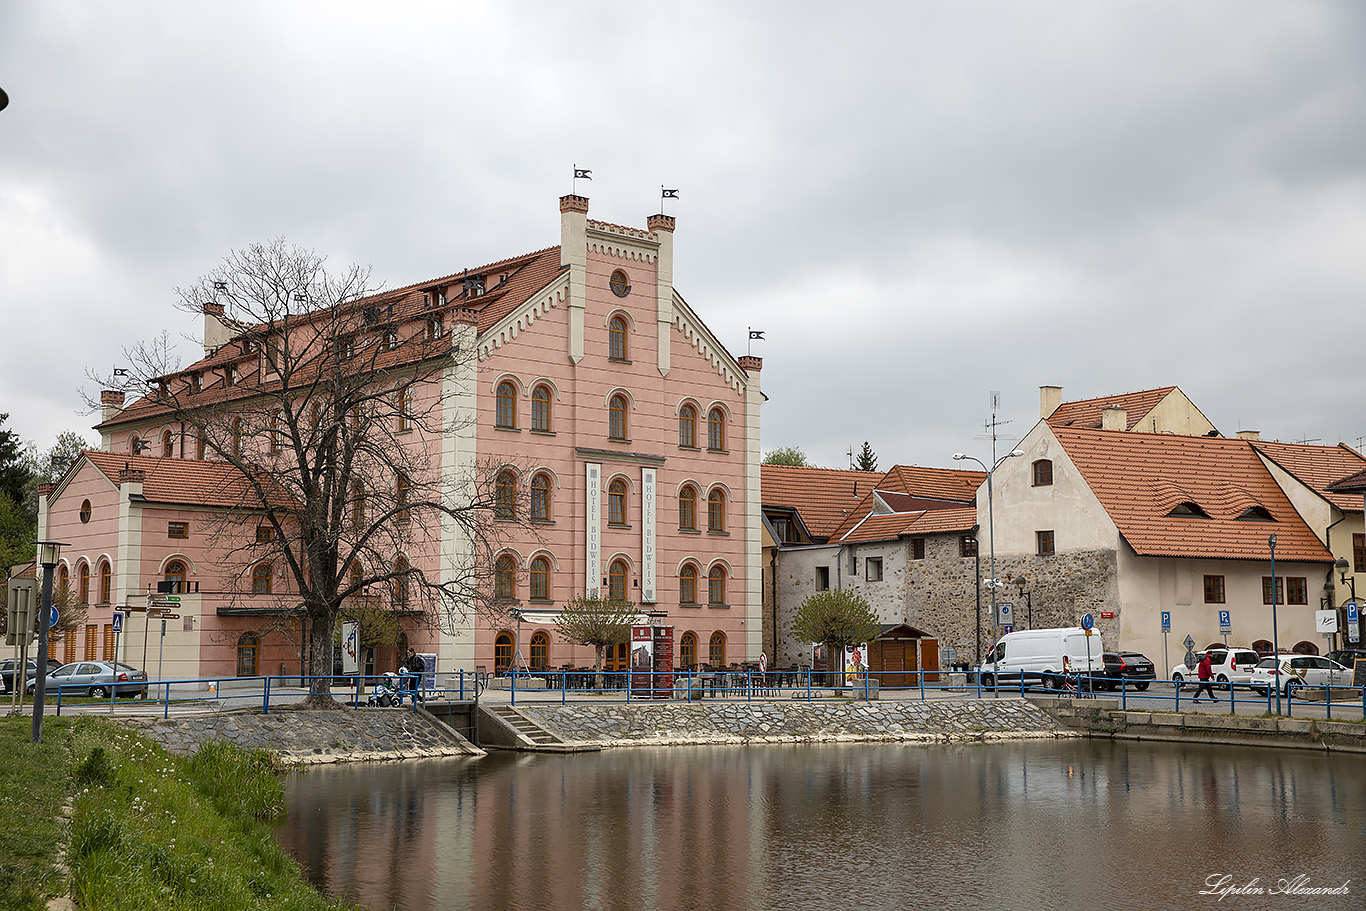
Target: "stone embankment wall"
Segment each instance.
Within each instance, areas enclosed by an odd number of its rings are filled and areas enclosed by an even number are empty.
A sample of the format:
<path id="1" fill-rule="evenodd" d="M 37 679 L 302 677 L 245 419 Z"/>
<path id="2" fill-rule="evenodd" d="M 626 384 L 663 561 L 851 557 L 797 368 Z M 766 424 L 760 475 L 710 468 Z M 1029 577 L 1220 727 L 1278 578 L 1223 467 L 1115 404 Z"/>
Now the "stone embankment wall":
<path id="1" fill-rule="evenodd" d="M 262 748 L 277 752 L 284 761 L 307 764 L 388 760 L 412 758 L 473 755 L 484 753 L 424 713 L 397 709 L 363 708 L 326 711 L 284 710 L 265 715 L 250 711 L 213 713 L 164 719 L 132 716 L 120 720 L 158 741 L 170 753 L 193 753 L 207 740 L 229 741 L 245 748 Z"/>
<path id="2" fill-rule="evenodd" d="M 962 742 L 1024 738 L 1072 737 L 1078 734 L 1035 705 L 1018 699 L 968 701 L 807 703 L 803 702 L 739 702 L 590 705 L 579 704 L 518 706 L 519 712 L 567 742 L 607 747 L 641 745 L 890 741 L 927 742 Z"/>
<path id="3" fill-rule="evenodd" d="M 1322 719 L 1198 714 L 1192 713 L 1120 711 L 1115 700 L 1077 700 L 1048 698 L 1031 700 L 1061 722 L 1089 735 L 1123 739 L 1173 741 L 1309 749 L 1331 751 L 1366 752 L 1366 724 Z"/>

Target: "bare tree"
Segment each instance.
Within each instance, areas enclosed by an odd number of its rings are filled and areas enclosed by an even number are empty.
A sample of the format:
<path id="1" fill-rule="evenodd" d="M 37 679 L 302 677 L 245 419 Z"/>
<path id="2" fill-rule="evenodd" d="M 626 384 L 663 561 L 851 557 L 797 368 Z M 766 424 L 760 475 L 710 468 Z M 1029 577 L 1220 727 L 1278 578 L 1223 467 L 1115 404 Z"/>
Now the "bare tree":
<path id="1" fill-rule="evenodd" d="M 221 265 L 189 287 L 176 289 L 184 310 L 218 317 L 224 328 L 216 350 L 185 370 L 167 370 L 170 343 L 163 337 L 127 350 L 129 384 L 148 384 L 150 391 L 123 414 L 133 421 L 143 412 L 185 428 L 177 442 L 184 455 L 221 461 L 234 469 L 218 493 L 220 512 L 213 539 L 230 561 L 237 595 L 289 588 L 279 599 L 297 619 L 297 604 L 310 624 L 309 670 L 315 676 L 314 701 L 327 703 L 334 626 L 343 612 L 386 610 L 449 627 L 472 613 L 501 618 L 504 613 L 493 595 L 491 555 L 525 510 L 501 511 L 495 524 L 493 466 L 443 464 L 446 442 L 466 430 L 473 417 L 473 389 L 451 380 L 477 353 L 451 328 L 472 330 L 473 315 L 421 290 L 376 293 L 367 270 L 352 266 L 333 274 L 319 255 L 276 240 L 230 253 Z M 262 567 L 281 567 L 290 584 L 281 587 Z M 150 440 L 151 454 L 160 455 L 161 440 Z"/>
<path id="2" fill-rule="evenodd" d="M 635 602 L 613 600 L 588 594 L 571 600 L 556 619 L 557 630 L 568 640 L 578 644 L 595 646 L 596 652 L 595 675 L 597 688 L 602 689 L 602 670 L 605 649 L 629 640 L 632 626 L 639 616 Z"/>

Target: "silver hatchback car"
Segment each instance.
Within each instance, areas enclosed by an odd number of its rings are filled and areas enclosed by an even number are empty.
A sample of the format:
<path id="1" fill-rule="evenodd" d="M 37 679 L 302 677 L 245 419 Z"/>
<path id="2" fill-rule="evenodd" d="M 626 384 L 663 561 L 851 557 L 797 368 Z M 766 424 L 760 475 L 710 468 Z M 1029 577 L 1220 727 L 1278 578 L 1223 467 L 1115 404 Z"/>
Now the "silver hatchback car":
<path id="1" fill-rule="evenodd" d="M 116 690 L 118 696 L 128 697 L 137 696 L 145 697 L 147 692 L 147 677 L 146 673 L 121 662 L 103 661 L 83 661 L 66 664 L 49 673 L 46 679 L 45 688 L 48 693 L 55 695 L 60 686 L 62 696 L 85 695 L 95 697 L 107 697 Z M 28 690 L 31 694 L 35 688 L 35 680 L 29 680 Z"/>

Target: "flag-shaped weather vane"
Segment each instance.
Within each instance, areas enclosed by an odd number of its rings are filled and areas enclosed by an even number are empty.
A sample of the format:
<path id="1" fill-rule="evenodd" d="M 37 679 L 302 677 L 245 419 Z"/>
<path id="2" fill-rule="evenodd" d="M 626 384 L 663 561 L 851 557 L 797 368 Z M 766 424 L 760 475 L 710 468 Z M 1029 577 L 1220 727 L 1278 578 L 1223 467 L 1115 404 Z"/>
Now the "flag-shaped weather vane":
<path id="1" fill-rule="evenodd" d="M 764 340 L 765 331 L 755 330 L 751 328 L 748 328 L 748 332 L 747 355 L 752 353 L 752 341 L 757 340 Z"/>
<path id="2" fill-rule="evenodd" d="M 679 192 L 677 188 L 666 188 L 661 184 L 661 200 L 660 215 L 666 214 L 663 200 L 670 199 L 679 199 Z"/>
<path id="3" fill-rule="evenodd" d="M 571 193 L 577 196 L 577 179 L 591 180 L 591 169 L 579 169 L 575 163 L 573 166 L 573 178 L 571 186 Z"/>

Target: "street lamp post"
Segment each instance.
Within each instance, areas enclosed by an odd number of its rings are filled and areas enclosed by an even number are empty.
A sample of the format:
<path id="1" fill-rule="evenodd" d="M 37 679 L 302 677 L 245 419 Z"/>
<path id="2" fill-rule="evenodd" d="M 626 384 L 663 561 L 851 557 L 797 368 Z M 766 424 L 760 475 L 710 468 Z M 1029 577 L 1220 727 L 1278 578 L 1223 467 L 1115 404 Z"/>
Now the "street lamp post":
<path id="1" fill-rule="evenodd" d="M 42 567 L 41 601 L 36 661 L 37 671 L 33 703 L 33 715 L 31 733 L 31 743 L 41 743 L 47 668 L 47 657 L 49 636 L 53 572 L 59 560 L 62 544 L 57 542 L 38 542 L 39 552 L 38 562 Z M 15 682 L 22 681 L 22 668 L 16 666 Z"/>
<path id="2" fill-rule="evenodd" d="M 1350 598 L 1352 602 L 1356 602 L 1357 598 L 1355 590 L 1355 572 L 1349 579 L 1348 572 L 1349 568 L 1352 568 L 1347 559 L 1343 558 L 1339 558 L 1334 564 L 1340 575 L 1340 581 L 1344 584 L 1349 586 L 1350 590 Z M 1344 645 L 1348 643 L 1353 640 L 1344 640 Z M 1337 643 L 1337 637 L 1335 633 L 1335 647 Z"/>
<path id="3" fill-rule="evenodd" d="M 1022 597 L 1025 597 L 1027 602 L 1027 617 L 1028 627 L 1032 630 L 1032 590 L 1025 590 L 1028 582 L 1025 576 L 1021 575 L 1015 579 L 1013 583 L 1019 591 Z"/>
<path id="4" fill-rule="evenodd" d="M 1271 534 L 1268 539 L 1271 561 L 1271 595 L 1273 622 L 1273 652 L 1278 671 L 1280 666 L 1280 653 L 1278 643 L 1277 610 L 1278 594 L 1275 566 L 1275 550 L 1277 542 L 1276 534 Z M 1280 716 L 1282 709 L 1282 691 L 1281 682 L 1278 678 L 1274 683 L 1276 694 L 1276 714 Z"/>
<path id="5" fill-rule="evenodd" d="M 980 460 L 962 453 L 955 453 L 952 458 L 957 461 L 969 460 L 978 463 L 987 474 L 989 531 L 990 541 L 990 574 L 989 587 L 991 591 L 991 610 L 992 628 L 996 629 L 998 614 L 996 591 L 999 582 L 996 578 L 994 560 L 994 519 L 992 478 L 995 470 L 1009 458 L 1024 456 L 1023 451 L 1017 449 L 1001 457 L 989 468 Z M 993 690 L 998 692 L 999 686 L 995 665 L 993 661 Z"/>

